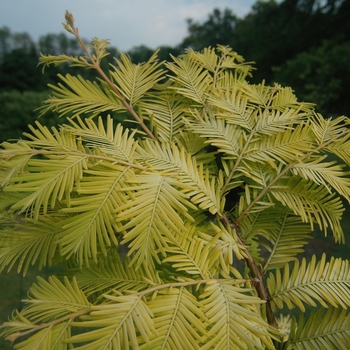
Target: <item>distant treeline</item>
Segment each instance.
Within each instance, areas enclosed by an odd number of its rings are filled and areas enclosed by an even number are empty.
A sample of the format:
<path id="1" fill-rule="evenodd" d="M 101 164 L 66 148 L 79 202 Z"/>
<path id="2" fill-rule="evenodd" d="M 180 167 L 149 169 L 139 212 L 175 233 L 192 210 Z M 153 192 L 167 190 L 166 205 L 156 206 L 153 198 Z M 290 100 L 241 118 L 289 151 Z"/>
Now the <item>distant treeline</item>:
<path id="1" fill-rule="evenodd" d="M 215 8 L 203 23 L 187 20 L 188 34 L 178 46 L 161 46 L 159 55 L 160 59 L 168 58 L 169 54 L 178 55 L 188 47 L 198 50 L 219 44 L 230 46 L 248 61 L 254 61 L 257 69 L 250 81 L 258 83 L 264 79 L 267 84 L 277 83 L 290 86 L 295 90 L 299 100 L 310 101 L 317 104 L 317 110 L 327 117 L 342 114 L 350 116 L 350 0 L 285 0 L 281 2 L 269 1 L 256 1 L 248 15 L 243 18 L 238 18 L 232 9 L 219 10 Z M 33 122 L 38 113 L 33 111 L 48 94 L 47 84 L 58 82 L 57 74 L 81 74 L 84 78 L 95 79 L 94 72 L 76 67 L 70 68 L 66 66 L 48 67 L 42 75 L 42 67 L 37 67 L 39 52 L 55 55 L 63 53 L 70 55 L 79 55 L 83 54 L 75 38 L 64 33 L 41 36 L 38 42 L 34 42 L 28 33 L 12 33 L 8 27 L 2 27 L 0 33 L 0 141 L 10 138 L 19 137 L 21 132 L 27 130 L 27 124 Z M 127 52 L 135 63 L 143 62 L 149 58 L 155 50 L 142 45 Z M 109 47 L 110 54 L 104 61 L 105 68 L 119 55 L 116 47 Z M 56 118 L 52 115 L 45 118 Z"/>

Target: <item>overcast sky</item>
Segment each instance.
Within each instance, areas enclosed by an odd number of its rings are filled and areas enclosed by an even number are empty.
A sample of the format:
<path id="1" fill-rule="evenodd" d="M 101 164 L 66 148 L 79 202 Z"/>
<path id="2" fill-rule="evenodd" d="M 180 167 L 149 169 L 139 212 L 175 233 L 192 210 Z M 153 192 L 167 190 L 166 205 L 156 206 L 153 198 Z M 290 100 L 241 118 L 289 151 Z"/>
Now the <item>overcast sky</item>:
<path id="1" fill-rule="evenodd" d="M 64 14 L 67 9 L 73 13 L 76 25 L 82 37 L 88 39 L 95 37 L 111 40 L 111 45 L 125 52 L 135 46 L 144 45 L 154 49 L 162 45 L 168 45 L 173 46 L 180 43 L 187 34 L 187 28 L 186 19 L 191 18 L 197 21 L 204 21 L 215 7 L 221 9 L 230 8 L 238 17 L 243 18 L 251 9 L 256 0 L 113 0 L 0 0 L 0 27 L 8 26 L 12 33 L 23 32 L 29 33 L 33 40 L 37 41 L 40 36 L 50 33 L 59 33 L 64 31 L 61 23 L 64 21 Z"/>

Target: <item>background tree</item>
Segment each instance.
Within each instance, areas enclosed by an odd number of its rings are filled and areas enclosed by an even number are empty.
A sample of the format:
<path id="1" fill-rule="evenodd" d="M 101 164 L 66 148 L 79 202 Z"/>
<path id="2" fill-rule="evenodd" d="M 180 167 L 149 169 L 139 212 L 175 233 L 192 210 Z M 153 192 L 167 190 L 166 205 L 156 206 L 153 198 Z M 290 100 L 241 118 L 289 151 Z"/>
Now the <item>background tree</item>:
<path id="1" fill-rule="evenodd" d="M 137 46 L 132 48 L 132 49 L 127 52 L 128 55 L 134 63 L 142 63 L 149 60 L 153 55 L 154 54 L 154 50 L 146 46 L 142 45 L 141 46 Z M 158 56 L 160 60 L 168 60 L 171 54 L 176 56 L 183 52 L 180 48 L 168 46 L 160 46 L 159 49 Z"/>
<path id="2" fill-rule="evenodd" d="M 10 48 L 8 43 L 11 35 L 11 32 L 9 28 L 5 26 L 1 28 L 0 29 L 0 62 L 2 62 L 3 56 L 7 53 Z"/>
<path id="3" fill-rule="evenodd" d="M 28 132 L 29 130 L 28 125 L 34 124 L 38 117 L 38 113 L 37 109 L 41 106 L 43 100 L 46 100 L 49 96 L 47 92 L 25 91 L 21 93 L 18 91 L 13 90 L 11 91 L 6 91 L 0 92 L 0 113 L 3 122 L 0 125 L 0 143 L 9 139 L 18 139 L 18 135 L 22 135 L 23 132 Z M 57 113 L 51 112 L 40 118 L 41 122 L 48 126 L 56 125 L 57 121 Z"/>
<path id="4" fill-rule="evenodd" d="M 40 69 L 36 69 L 39 55 L 36 50 L 35 44 L 27 33 L 11 34 L 8 28 L 4 27 L 0 33 L 1 37 L 0 58 L 0 91 L 9 90 L 13 89 L 19 91 L 24 91 L 33 89 L 35 87 L 43 88 L 43 78 Z"/>
<path id="5" fill-rule="evenodd" d="M 273 69 L 275 80 L 284 84 L 288 84 L 292 85 L 298 96 L 302 96 L 306 100 L 314 101 L 320 110 L 326 110 L 328 115 L 347 114 L 349 110 L 348 91 L 345 87 L 350 86 L 350 71 L 348 63 L 348 59 L 350 56 L 350 41 L 339 45 L 334 45 L 334 42 L 324 41 L 322 45 L 311 49 L 307 52 L 303 52 L 299 54 L 293 59 L 289 60 L 282 65 Z"/>
<path id="6" fill-rule="evenodd" d="M 313 104 L 298 102 L 291 89 L 279 85 L 253 84 L 247 82 L 253 68 L 228 47 L 220 45 L 197 52 L 191 49 L 167 62 L 159 62 L 156 53 L 144 64 L 133 64 L 127 55 L 121 55 L 109 72 L 103 72 L 100 63 L 106 55 L 107 41 L 94 39 L 91 52 L 80 38 L 71 14 L 67 11 L 65 28 L 77 37 L 86 57 L 41 56 L 42 65 L 69 63 L 96 70 L 100 78 L 93 82 L 69 74 L 61 76 L 62 84 L 53 87 L 52 95 L 45 103 L 43 111 L 55 110 L 62 116 L 73 113 L 73 117 L 58 128 L 49 129 L 38 123 L 17 142 L 3 142 L 1 153 L 1 195 L 0 269 L 10 269 L 15 267 L 25 275 L 30 264 L 57 265 L 63 269 L 59 277 L 39 278 L 31 288 L 23 309 L 2 326 L 2 334 L 23 349 L 155 349 L 159 348 L 180 349 L 346 349 L 349 343 L 350 317 L 350 264 L 348 260 L 313 256 L 311 261 L 296 259 L 317 226 L 326 234 L 330 232 L 336 242 L 343 243 L 345 238 L 340 223 L 344 209 L 343 199 L 350 202 L 350 173 L 343 168 L 350 165 L 350 139 L 349 118 L 341 117 L 326 120 L 313 110 Z M 127 113 L 136 121 L 137 129 L 129 130 L 121 122 L 115 127 L 112 118 L 92 118 L 108 111 Z M 296 318 L 276 315 L 285 307 L 296 310 Z M 233 206 L 225 201 L 232 193 L 236 196 Z M 234 266 L 240 260 L 246 266 L 241 271 Z M 127 246 L 127 256 L 122 258 L 120 248 Z M 308 313 L 306 307 L 316 310 Z"/>
<path id="7" fill-rule="evenodd" d="M 228 45 L 232 43 L 234 39 L 236 26 L 238 19 L 230 9 L 221 10 L 216 8 L 208 17 L 209 17 L 203 24 L 195 23 L 192 19 L 188 19 L 187 22 L 189 35 L 184 39 L 181 45 L 184 49 L 189 47 L 195 50 L 200 50 L 205 47 L 214 46 L 221 44 Z"/>

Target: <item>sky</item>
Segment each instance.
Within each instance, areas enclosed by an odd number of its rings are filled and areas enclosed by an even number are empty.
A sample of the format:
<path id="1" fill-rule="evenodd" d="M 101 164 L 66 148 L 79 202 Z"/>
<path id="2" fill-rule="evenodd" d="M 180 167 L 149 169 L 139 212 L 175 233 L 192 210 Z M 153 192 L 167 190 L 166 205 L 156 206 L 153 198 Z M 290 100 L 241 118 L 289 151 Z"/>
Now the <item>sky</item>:
<path id="1" fill-rule="evenodd" d="M 163 45 L 174 46 L 180 43 L 188 33 L 186 19 L 191 18 L 195 21 L 202 22 L 206 20 L 214 8 L 224 9 L 228 8 L 239 17 L 243 18 L 251 9 L 256 0 L 112 0 L 0 0 L 0 27 L 8 26 L 12 33 L 18 33 L 27 32 L 36 43 L 40 36 L 52 33 L 56 34 L 64 32 L 62 24 L 66 10 L 70 11 L 75 19 L 75 24 L 79 29 L 80 35 L 85 39 L 89 40 L 94 37 L 110 40 L 110 44 L 122 51 L 127 51 L 136 46 L 143 45 L 153 49 Z"/>

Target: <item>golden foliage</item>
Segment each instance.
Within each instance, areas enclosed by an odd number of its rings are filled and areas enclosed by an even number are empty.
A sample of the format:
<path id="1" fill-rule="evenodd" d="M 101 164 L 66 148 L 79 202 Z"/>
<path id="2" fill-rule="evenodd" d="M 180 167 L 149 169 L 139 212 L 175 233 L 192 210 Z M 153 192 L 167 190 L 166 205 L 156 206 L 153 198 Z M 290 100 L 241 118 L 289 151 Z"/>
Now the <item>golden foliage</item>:
<path id="1" fill-rule="evenodd" d="M 109 72 L 102 72 L 100 62 L 107 54 L 107 41 L 95 39 L 89 50 L 81 40 L 72 16 L 67 12 L 65 28 L 76 36 L 86 53 L 86 57 L 41 56 L 42 65 L 69 63 L 96 70 L 100 77 L 93 82 L 69 75 L 60 76 L 61 83 L 52 87 L 52 96 L 43 104 L 42 113 L 52 109 L 69 118 L 52 131 L 38 123 L 17 142 L 4 142 L 0 151 L 1 212 L 0 251 L 0 272 L 17 266 L 18 272 L 26 273 L 30 264 L 62 266 L 64 278 L 39 279 L 31 288 L 24 308 L 1 326 L 3 336 L 16 343 L 18 349 L 260 349 L 345 349 L 349 339 L 350 270 L 348 261 L 334 258 L 299 262 L 295 256 L 302 252 L 316 225 L 326 233 L 330 230 L 336 242 L 344 242 L 344 235 L 340 223 L 344 209 L 342 199 L 350 199 L 349 172 L 343 168 L 350 165 L 349 122 L 345 116 L 328 121 L 315 113 L 311 104 L 298 102 L 291 89 L 279 86 L 253 85 L 246 80 L 253 68 L 228 47 L 205 48 L 201 53 L 190 50 L 168 62 L 157 62 L 157 51 L 146 63 L 135 65 L 126 54 L 121 54 Z M 299 322 L 282 317 L 280 331 L 273 311 L 284 306 L 301 310 Z M 129 114 L 138 125 L 133 131 L 112 119 L 120 112 Z M 305 305 L 330 309 L 325 313 L 322 309 L 304 319 Z M 247 265 L 244 271 L 239 269 L 239 263 Z M 106 111 L 114 116 L 101 117 Z"/>

